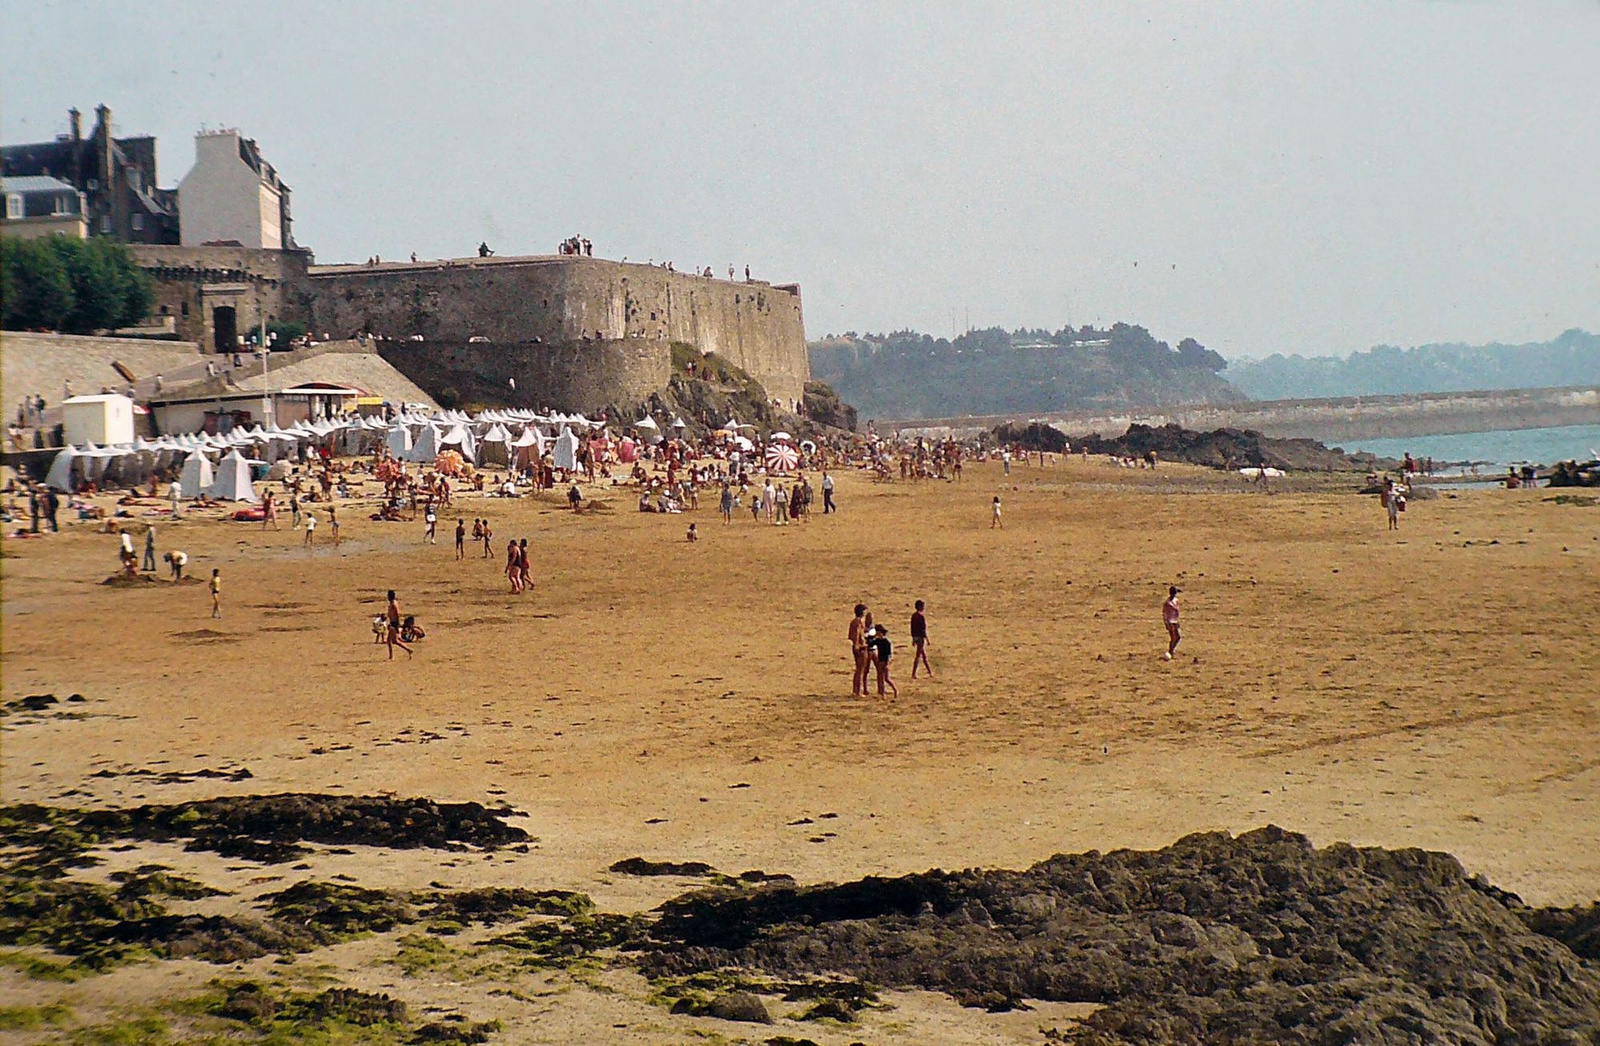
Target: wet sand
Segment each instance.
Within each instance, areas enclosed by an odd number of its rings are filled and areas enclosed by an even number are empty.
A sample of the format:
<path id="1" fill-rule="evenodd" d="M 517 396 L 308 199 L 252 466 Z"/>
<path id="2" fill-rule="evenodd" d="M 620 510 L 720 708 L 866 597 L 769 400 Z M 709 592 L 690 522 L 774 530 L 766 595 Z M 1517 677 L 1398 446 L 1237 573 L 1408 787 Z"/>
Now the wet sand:
<path id="1" fill-rule="evenodd" d="M 372 523 L 355 503 L 341 510 L 345 545 L 302 550 L 300 533 L 205 520 L 159 525 L 159 549 L 182 547 L 197 578 L 223 569 L 226 615 L 213 623 L 204 586 L 105 587 L 117 540 L 74 523 L 62 538 L 4 543 L 3 699 L 80 693 L 86 700 L 4 720 L 2 799 L 95 808 L 282 791 L 411 795 L 512 805 L 535 842 L 526 853 L 318 852 L 301 872 L 146 843 L 87 875 L 156 859 L 238 895 L 202 903 L 225 908 L 300 877 L 347 875 L 369 887 L 512 885 L 583 890 L 605 911 L 640 912 L 695 885 L 694 879 L 629 877 L 605 869 L 629 855 L 787 873 L 806 883 L 947 867 L 1023 867 L 1057 852 L 1162 847 L 1188 832 L 1278 824 L 1315 840 L 1442 850 L 1534 904 L 1584 904 L 1600 896 L 1600 660 L 1587 619 L 1600 596 L 1600 509 L 1554 503 L 1548 491 L 1464 490 L 1414 504 L 1392 536 L 1374 499 L 1325 489 L 1262 493 L 1229 476 L 1173 465 L 1150 474 L 1072 460 L 1055 469 L 969 467 L 961 485 L 840 480 L 841 514 L 783 528 L 720 520 L 710 497 L 690 516 L 638 515 L 627 492 L 608 496 L 613 511 L 576 517 L 552 500 L 463 499 L 459 513 L 491 517 L 499 548 L 457 564 L 449 543 L 457 513 L 441 513 L 439 545 L 421 545 L 422 524 Z M 530 1004 L 438 977 L 401 975 L 390 935 L 317 952 L 352 984 L 502 1019 L 515 1041 L 678 1041 L 690 1027 L 764 1037 L 713 1018 L 674 1016 L 644 1001 L 644 981 L 619 969 Z M 819 1041 L 1036 1041 L 1049 1013 L 989 1015 L 925 993 L 898 993 L 896 1007 L 848 1030 L 804 1024 L 782 1033 Z M 84 1013 L 110 1012 L 204 984 L 215 966 L 166 960 L 59 986 L 0 970 L 0 998 L 62 1000 Z M 899 701 L 851 698 L 846 624 L 858 599 L 892 629 Z M 413 660 L 386 661 L 368 625 L 390 586 L 430 631 Z M 935 679 L 912 681 L 906 621 L 914 598 L 927 599 Z M 500 573 L 505 539 L 529 537 L 536 589 L 513 597 Z M 1158 610 L 1169 581 L 1183 586 L 1184 642 L 1169 664 Z M 989 528 L 988 500 L 1002 493 L 1006 528 Z M 180 775 L 245 768 L 245 781 Z M 692 518 L 703 540 L 683 541 Z"/>

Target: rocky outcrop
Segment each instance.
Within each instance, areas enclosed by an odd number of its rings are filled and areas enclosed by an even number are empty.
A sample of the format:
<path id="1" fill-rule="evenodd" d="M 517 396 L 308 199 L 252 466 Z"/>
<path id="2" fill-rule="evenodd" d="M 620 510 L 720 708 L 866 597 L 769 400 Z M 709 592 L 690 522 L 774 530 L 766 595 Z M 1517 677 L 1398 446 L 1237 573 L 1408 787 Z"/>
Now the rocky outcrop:
<path id="1" fill-rule="evenodd" d="M 667 903 L 644 945 L 647 972 L 678 974 L 738 965 L 781 974 L 842 973 L 882 985 L 942 990 L 996 1009 L 1027 998 L 1104 1004 L 1081 1024 L 1063 1032 L 1066 1041 L 1088 1044 L 1304 1043 L 1381 1044 L 1441 1042 L 1509 1046 L 1600 1041 L 1600 973 L 1559 938 L 1587 939 L 1585 913 L 1543 921 L 1514 898 L 1473 879 L 1446 853 L 1334 845 L 1318 850 L 1304 837 L 1271 826 L 1235 838 L 1221 832 L 1189 836 L 1162 850 L 1058 855 L 1025 871 L 942 871 L 834 885 L 700 891 Z"/>

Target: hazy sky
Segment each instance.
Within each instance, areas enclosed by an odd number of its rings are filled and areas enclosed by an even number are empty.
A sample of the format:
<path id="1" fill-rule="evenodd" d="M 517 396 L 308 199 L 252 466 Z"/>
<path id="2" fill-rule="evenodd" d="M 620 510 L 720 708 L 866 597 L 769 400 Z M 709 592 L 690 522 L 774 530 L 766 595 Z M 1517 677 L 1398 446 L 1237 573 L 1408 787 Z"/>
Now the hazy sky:
<path id="1" fill-rule="evenodd" d="M 1190 334 L 1227 355 L 1346 352 L 1379 343 L 1546 339 L 1573 325 L 1600 330 L 1600 1 L 1389 2 L 877 3 L 162 3 L 86 5 L 5 0 L 0 47 L 0 129 L 6 142 L 45 140 L 66 129 L 66 109 L 111 105 L 119 133 L 157 134 L 164 184 L 175 185 L 193 161 L 192 134 L 202 126 L 236 126 L 256 140 L 293 190 L 296 237 L 323 261 L 466 255 L 484 238 L 501 254 L 548 253 L 568 234 L 590 236 L 599 255 L 741 270 L 803 287 L 808 335 L 909 326 L 948 336 L 952 325 L 1057 326 L 1129 319 L 1172 341 Z"/>

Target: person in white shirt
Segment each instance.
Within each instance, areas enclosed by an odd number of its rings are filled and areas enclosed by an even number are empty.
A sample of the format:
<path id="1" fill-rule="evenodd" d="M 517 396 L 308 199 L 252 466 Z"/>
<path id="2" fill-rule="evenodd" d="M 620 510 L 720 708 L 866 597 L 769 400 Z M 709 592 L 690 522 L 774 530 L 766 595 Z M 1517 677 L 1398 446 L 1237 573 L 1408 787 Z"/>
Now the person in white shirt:
<path id="1" fill-rule="evenodd" d="M 316 519 L 313 513 L 307 512 L 305 515 L 305 534 L 303 542 L 303 546 L 310 546 L 314 545 L 314 538 L 316 523 Z"/>

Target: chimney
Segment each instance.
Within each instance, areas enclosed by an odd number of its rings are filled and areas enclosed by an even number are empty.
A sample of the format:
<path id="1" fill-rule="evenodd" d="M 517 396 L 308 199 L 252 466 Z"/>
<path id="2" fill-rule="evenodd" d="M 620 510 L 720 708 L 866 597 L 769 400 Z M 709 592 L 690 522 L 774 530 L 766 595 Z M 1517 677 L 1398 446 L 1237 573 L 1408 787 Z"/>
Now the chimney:
<path id="1" fill-rule="evenodd" d="M 101 205 L 95 209 L 102 215 L 111 217 L 113 235 L 120 231 L 116 213 L 116 193 L 114 189 L 114 145 L 112 139 L 111 109 L 102 103 L 96 107 L 97 122 L 96 131 L 98 152 L 97 163 L 100 188 Z"/>
<path id="2" fill-rule="evenodd" d="M 74 106 L 69 112 L 69 118 L 71 138 L 74 142 L 80 142 L 82 137 L 81 132 L 81 112 Z"/>

